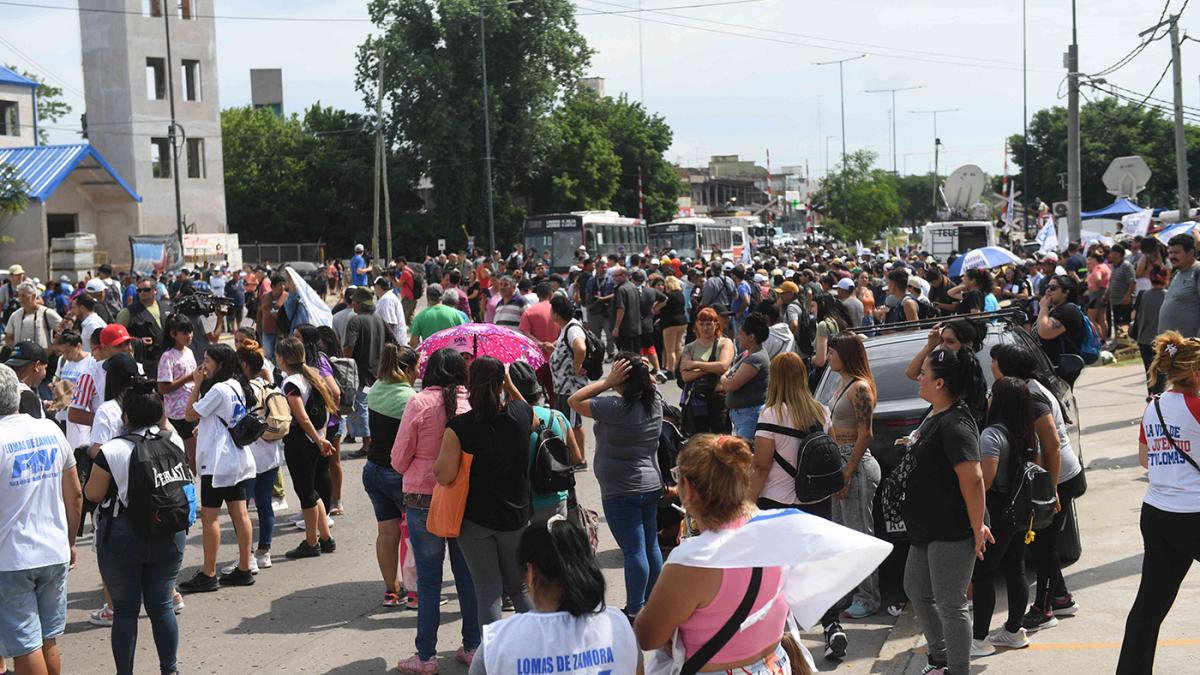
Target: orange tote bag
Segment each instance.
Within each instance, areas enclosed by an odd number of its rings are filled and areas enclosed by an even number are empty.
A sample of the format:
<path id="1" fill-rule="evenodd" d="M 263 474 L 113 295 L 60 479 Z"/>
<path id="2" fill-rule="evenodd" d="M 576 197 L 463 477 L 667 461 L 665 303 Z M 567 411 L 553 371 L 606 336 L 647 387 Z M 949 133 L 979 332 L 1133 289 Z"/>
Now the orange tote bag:
<path id="1" fill-rule="evenodd" d="M 441 538 L 455 538 L 459 536 L 469 490 L 471 465 L 473 455 L 462 451 L 460 458 L 460 463 L 457 475 L 450 485 L 444 486 L 439 483 L 435 484 L 426 526 L 428 532 Z"/>

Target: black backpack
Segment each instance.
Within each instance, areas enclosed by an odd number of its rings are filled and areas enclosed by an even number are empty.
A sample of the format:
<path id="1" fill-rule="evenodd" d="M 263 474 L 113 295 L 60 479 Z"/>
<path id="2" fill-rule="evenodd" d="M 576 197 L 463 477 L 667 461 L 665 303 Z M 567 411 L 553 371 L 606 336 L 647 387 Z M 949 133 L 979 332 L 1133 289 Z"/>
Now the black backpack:
<path id="1" fill-rule="evenodd" d="M 1054 518 L 1057 499 L 1055 486 L 1046 470 L 1034 462 L 1036 451 L 1030 448 L 1021 452 L 1011 451 L 1008 469 L 1010 490 L 999 514 L 992 514 L 997 520 L 995 527 L 1023 532 L 1029 530 L 1037 531 L 1049 526 Z M 1013 446 L 1013 437 L 1003 425 L 996 425 L 1009 440 L 1010 450 Z"/>
<path id="2" fill-rule="evenodd" d="M 586 350 L 583 363 L 588 380 L 600 380 L 603 376 L 603 368 L 606 351 L 603 343 L 597 335 L 579 322 L 579 327 L 584 332 Z"/>
<path id="3" fill-rule="evenodd" d="M 792 466 L 776 451 L 773 458 L 795 481 L 795 491 L 798 503 L 810 503 L 820 501 L 840 491 L 845 485 L 844 468 L 845 464 L 840 448 L 818 423 L 805 431 L 779 425 L 759 422 L 755 429 L 791 436 L 800 440 L 796 466 Z"/>
<path id="4" fill-rule="evenodd" d="M 127 435 L 119 437 L 133 444 L 128 470 L 127 505 L 124 511 L 138 535 L 147 540 L 159 540 L 169 538 L 191 526 L 194 497 L 189 497 L 187 487 L 191 487 L 194 496 L 194 477 L 189 469 L 184 451 L 172 442 L 167 434 L 161 432 L 142 435 Z"/>
<path id="5" fill-rule="evenodd" d="M 663 403 L 663 421 L 661 427 L 656 458 L 665 486 L 670 486 L 675 484 L 671 476 L 671 470 L 677 465 L 677 458 L 688 437 L 681 431 L 683 414 L 680 409 L 669 404 Z"/>
<path id="6" fill-rule="evenodd" d="M 574 488 L 576 483 L 570 459 L 570 451 L 564 437 L 554 433 L 553 422 L 559 420 L 566 433 L 570 433 L 570 428 L 559 413 L 551 410 L 550 423 L 543 422 L 538 433 L 530 475 L 531 488 L 534 494 L 549 494 Z"/>

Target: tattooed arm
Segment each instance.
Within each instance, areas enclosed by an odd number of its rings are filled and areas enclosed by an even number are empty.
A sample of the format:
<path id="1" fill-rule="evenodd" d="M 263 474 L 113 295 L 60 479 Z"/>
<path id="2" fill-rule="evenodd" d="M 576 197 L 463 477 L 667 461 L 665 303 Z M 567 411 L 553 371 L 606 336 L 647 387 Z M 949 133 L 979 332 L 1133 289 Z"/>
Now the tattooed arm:
<path id="1" fill-rule="evenodd" d="M 1051 316 L 1051 312 L 1056 307 L 1051 304 L 1048 298 L 1043 297 L 1039 305 L 1039 313 L 1036 324 L 1036 330 L 1039 337 L 1044 340 L 1051 340 L 1056 338 L 1066 332 L 1066 328 L 1060 320 Z"/>
<path id="2" fill-rule="evenodd" d="M 844 498 L 848 493 L 850 483 L 873 438 L 872 424 L 873 412 L 875 405 L 875 398 L 869 385 L 861 379 L 852 384 L 850 390 L 847 394 L 850 398 L 856 424 L 856 436 L 850 456 L 844 468 L 845 486 L 839 493 L 839 497 Z"/>

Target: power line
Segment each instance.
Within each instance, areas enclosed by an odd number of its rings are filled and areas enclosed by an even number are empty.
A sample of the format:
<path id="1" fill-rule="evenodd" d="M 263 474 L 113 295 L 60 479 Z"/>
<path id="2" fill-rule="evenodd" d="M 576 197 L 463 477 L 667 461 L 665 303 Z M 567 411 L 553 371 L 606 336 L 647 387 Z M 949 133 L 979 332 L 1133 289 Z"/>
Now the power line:
<path id="1" fill-rule="evenodd" d="M 1128 64 L 1139 55 L 1153 42 L 1161 39 L 1169 33 L 1164 31 L 1161 35 L 1156 32 L 1151 35 L 1135 47 L 1128 53 L 1111 66 L 1091 75 L 1091 77 L 1103 77 L 1116 71 Z M 1167 0 L 1160 14 L 1157 24 L 1161 24 L 1167 14 L 1172 0 Z M 1183 8 L 1186 8 L 1187 3 L 1185 0 Z"/>
<path id="2" fill-rule="evenodd" d="M 288 22 L 293 23 L 373 23 L 369 17 L 301 17 L 198 14 L 193 13 L 188 20 L 197 19 Z M 27 8 L 124 15 L 146 16 L 143 12 L 108 8 L 85 8 L 5 0 L 0 0 L 0 5 Z M 767 0 L 720 0 L 713 2 L 679 5 L 660 8 L 665 10 L 702 8 L 746 4 L 762 2 Z M 641 11 L 636 9 L 631 9 L 621 12 L 593 10 L 584 13 L 575 12 L 581 16 L 587 16 L 607 14 L 617 14 Z"/>
<path id="3" fill-rule="evenodd" d="M 716 26 L 810 40 L 848 45 L 846 48 L 776 39 L 695 25 L 674 23 L 642 16 L 628 17 L 624 15 L 639 13 L 636 8 L 605 0 L 586 0 L 591 3 L 621 8 L 633 11 L 613 12 L 619 17 L 727 35 L 834 51 L 853 53 L 864 53 L 864 48 L 919 55 L 912 56 L 865 51 L 872 56 L 941 64 L 968 66 L 1005 70 L 1021 70 L 1021 64 L 986 58 L 902 48 L 830 38 L 755 26 L 700 18 L 666 12 L 661 9 L 644 9 L 642 13 L 649 13 Z M 1049 68 L 1030 68 L 1042 72 L 1059 72 Z M 923 55 L 945 57 L 941 59 L 929 58 Z M 979 61 L 978 65 L 969 61 Z"/>
<path id="4" fill-rule="evenodd" d="M 59 83 L 65 89 L 81 97 L 85 96 L 84 92 L 63 78 L 48 69 L 44 68 L 40 63 L 18 48 L 11 42 L 0 35 L 0 44 L 5 45 L 8 49 L 34 67 L 38 73 L 42 73 Z"/>
<path id="5" fill-rule="evenodd" d="M 644 11 L 651 11 L 658 12 L 662 10 L 695 9 L 701 9 L 711 7 L 748 4 L 763 2 L 767 0 L 727 0 L 723 1 L 713 2 L 707 3 L 642 9 L 636 8 L 629 8 L 621 10 L 590 10 L 586 12 L 576 12 L 576 16 L 618 15 L 623 14 L 640 13 Z"/>

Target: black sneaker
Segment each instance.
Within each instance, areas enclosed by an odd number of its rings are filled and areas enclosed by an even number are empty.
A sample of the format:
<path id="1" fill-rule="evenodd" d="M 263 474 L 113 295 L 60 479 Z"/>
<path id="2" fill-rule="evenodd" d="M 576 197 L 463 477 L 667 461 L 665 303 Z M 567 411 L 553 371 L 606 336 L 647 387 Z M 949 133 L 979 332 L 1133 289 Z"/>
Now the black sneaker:
<path id="1" fill-rule="evenodd" d="M 336 543 L 332 537 L 324 540 L 319 540 L 319 548 L 321 553 L 324 554 L 332 553 L 336 551 Z"/>
<path id="2" fill-rule="evenodd" d="M 322 547 L 318 545 L 316 546 L 309 546 L 306 541 L 301 541 L 296 548 L 287 551 L 284 556 L 288 559 L 299 559 L 304 558 L 319 557 L 322 552 Z"/>
<path id="3" fill-rule="evenodd" d="M 507 595 L 502 595 L 502 612 L 510 612 L 515 611 L 515 606 L 511 598 Z"/>
<path id="4" fill-rule="evenodd" d="M 1032 633 L 1047 628 L 1057 626 L 1058 620 L 1051 611 L 1044 610 L 1032 604 L 1021 622 L 1027 633 Z"/>
<path id="5" fill-rule="evenodd" d="M 178 590 L 182 593 L 196 593 L 217 591 L 220 587 L 220 583 L 216 576 L 208 576 L 201 571 L 197 571 L 193 578 L 187 581 L 178 584 Z"/>
<path id="6" fill-rule="evenodd" d="M 839 660 L 845 657 L 848 644 L 848 639 L 840 623 L 835 622 L 826 627 L 824 631 L 825 643 L 824 658 L 828 660 Z"/>
<path id="7" fill-rule="evenodd" d="M 255 584 L 255 579 L 251 571 L 236 568 L 228 573 L 220 576 L 219 580 L 220 586 L 249 586 Z"/>
<path id="8" fill-rule="evenodd" d="M 1069 593 L 1065 596 L 1060 598 L 1053 598 L 1051 601 L 1051 611 L 1055 617 L 1067 617 L 1074 616 L 1080 608 Z"/>

